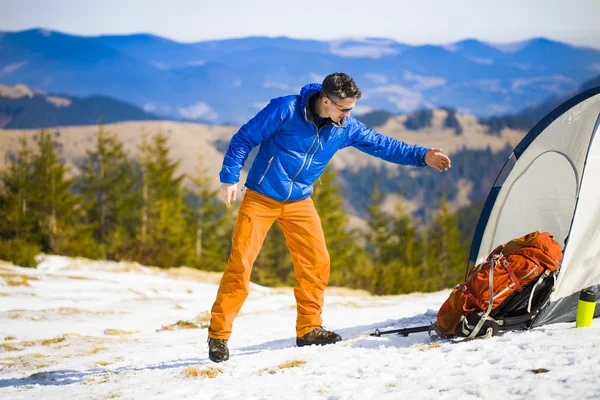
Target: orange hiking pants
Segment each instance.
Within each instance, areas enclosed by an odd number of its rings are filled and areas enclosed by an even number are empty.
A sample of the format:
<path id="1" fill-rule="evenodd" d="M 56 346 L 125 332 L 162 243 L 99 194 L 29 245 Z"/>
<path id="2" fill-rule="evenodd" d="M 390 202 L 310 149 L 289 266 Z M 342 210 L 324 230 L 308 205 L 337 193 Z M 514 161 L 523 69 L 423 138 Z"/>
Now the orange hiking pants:
<path id="1" fill-rule="evenodd" d="M 231 334 L 233 322 L 248 295 L 250 276 L 252 267 L 258 255 L 268 231 L 276 219 L 280 223 L 292 259 L 297 283 L 294 290 L 297 306 L 296 334 L 301 337 L 322 324 L 321 312 L 324 300 L 324 291 L 328 282 L 330 270 L 330 261 L 320 220 L 311 198 L 295 202 L 285 202 L 277 201 L 251 190 L 247 190 L 239 211 L 233 234 L 231 253 L 219 286 L 216 300 L 211 311 L 211 319 L 208 337 L 228 340 Z"/>

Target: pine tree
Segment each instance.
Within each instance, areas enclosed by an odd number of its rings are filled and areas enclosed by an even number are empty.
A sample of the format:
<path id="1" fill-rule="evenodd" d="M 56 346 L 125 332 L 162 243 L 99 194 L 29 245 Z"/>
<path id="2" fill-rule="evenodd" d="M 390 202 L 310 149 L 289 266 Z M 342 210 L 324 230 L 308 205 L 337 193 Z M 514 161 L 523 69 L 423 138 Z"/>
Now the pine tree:
<path id="1" fill-rule="evenodd" d="M 372 257 L 374 264 L 381 265 L 393 260 L 397 254 L 398 239 L 394 234 L 392 228 L 392 220 L 390 215 L 382 210 L 382 206 L 384 194 L 377 189 L 371 195 L 371 203 L 367 206 L 368 216 L 367 223 L 368 229 L 365 234 L 365 237 L 368 249 L 373 253 Z"/>
<path id="2" fill-rule="evenodd" d="M 443 195 L 427 234 L 426 255 L 424 263 L 423 274 L 427 276 L 427 290 L 433 291 L 455 286 L 463 281 L 465 264 L 467 259 L 467 247 L 465 243 L 461 242 L 457 219 L 455 215 L 451 214 L 449 210 L 445 195 Z"/>
<path id="3" fill-rule="evenodd" d="M 366 251 L 357 231 L 348 227 L 350 217 L 343 207 L 344 201 L 341 191 L 341 187 L 337 181 L 337 172 L 331 167 L 327 167 L 317 183 L 315 183 L 312 198 L 321 220 L 331 262 L 330 284 L 340 286 L 351 286 L 355 285 L 354 273 L 356 269 L 364 268 L 367 257 Z"/>
<path id="4" fill-rule="evenodd" d="M 188 190 L 186 197 L 186 214 L 189 236 L 195 238 L 193 257 L 186 263 L 204 270 L 217 271 L 222 271 L 227 261 L 231 248 L 231 237 L 235 220 L 233 212 L 228 209 L 220 199 L 218 190 L 210 190 L 211 180 L 207 173 L 206 169 L 202 167 L 202 157 L 200 157 L 198 171 L 195 177 L 191 179 L 194 186 L 194 191 Z"/>
<path id="5" fill-rule="evenodd" d="M 422 243 L 419 237 L 417 229 L 414 220 L 403 201 L 399 198 L 396 202 L 395 207 L 395 212 L 392 221 L 393 228 L 392 229 L 393 234 L 398 243 L 395 247 L 394 257 L 400 260 L 404 266 L 415 268 L 420 264 L 422 257 Z"/>
<path id="6" fill-rule="evenodd" d="M 24 267 L 34 267 L 38 264 L 35 258 L 42 248 L 35 242 L 36 238 L 34 232 L 36 225 L 30 209 L 33 189 L 32 184 L 31 152 L 25 137 L 20 140 L 20 151 L 15 155 L 11 155 L 7 171 L 0 173 L 0 215 L 3 215 L 0 219 L 0 259 L 10 261 L 17 265 Z"/>
<path id="7" fill-rule="evenodd" d="M 31 161 L 32 155 L 28 145 L 28 140 L 24 137 L 20 139 L 20 151 L 15 155 L 11 156 L 7 171 L 3 171 L 1 175 L 1 182 L 0 211 L 3 217 L 0 221 L 0 234 L 3 239 L 29 240 L 34 224 L 33 220 L 28 212 L 29 201 L 31 197 L 32 187 L 31 188 L 32 178 Z"/>
<path id="8" fill-rule="evenodd" d="M 138 249 L 136 259 L 144 264 L 165 267 L 182 265 L 185 259 L 189 259 L 189 252 L 194 250 L 193 243 L 186 231 L 184 211 L 183 175 L 177 175 L 177 171 L 180 161 L 172 161 L 169 156 L 169 148 L 167 144 L 167 137 L 160 132 L 152 138 L 150 143 L 145 139 L 140 147 L 141 153 L 139 163 L 141 170 L 142 189 L 141 218 L 138 234 Z"/>
<path id="9" fill-rule="evenodd" d="M 133 165 L 124 149 L 122 143 L 118 141 L 116 134 L 107 132 L 100 126 L 97 133 L 95 149 L 87 151 L 87 157 L 83 164 L 82 173 L 78 180 L 77 186 L 82 198 L 84 213 L 81 227 L 85 227 L 85 234 L 80 228 L 80 234 L 85 237 L 90 236 L 98 244 L 99 254 L 104 254 L 111 259 L 119 259 L 121 248 L 131 241 L 135 234 L 137 211 L 139 207 L 135 191 L 135 179 Z"/>
<path id="10" fill-rule="evenodd" d="M 72 181 L 66 178 L 66 170 L 64 165 L 57 155 L 57 146 L 52 140 L 51 135 L 42 130 L 38 142 L 39 153 L 32 157 L 32 166 L 31 185 L 32 189 L 30 205 L 31 216 L 37 223 L 34 234 L 43 251 L 53 253 L 68 247 L 69 239 L 73 235 L 72 228 L 74 219 L 79 211 L 76 207 L 76 198 L 70 191 Z"/>

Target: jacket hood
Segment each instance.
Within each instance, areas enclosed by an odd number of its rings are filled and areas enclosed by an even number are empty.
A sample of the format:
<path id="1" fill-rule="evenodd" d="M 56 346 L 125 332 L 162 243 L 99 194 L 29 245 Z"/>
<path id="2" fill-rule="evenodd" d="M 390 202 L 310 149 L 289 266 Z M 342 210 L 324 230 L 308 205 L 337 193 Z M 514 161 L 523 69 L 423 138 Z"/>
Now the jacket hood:
<path id="1" fill-rule="evenodd" d="M 302 98 L 302 104 L 305 105 L 307 100 L 314 94 L 315 94 L 323 89 L 321 84 L 313 83 L 306 85 L 301 89 L 300 94 Z"/>

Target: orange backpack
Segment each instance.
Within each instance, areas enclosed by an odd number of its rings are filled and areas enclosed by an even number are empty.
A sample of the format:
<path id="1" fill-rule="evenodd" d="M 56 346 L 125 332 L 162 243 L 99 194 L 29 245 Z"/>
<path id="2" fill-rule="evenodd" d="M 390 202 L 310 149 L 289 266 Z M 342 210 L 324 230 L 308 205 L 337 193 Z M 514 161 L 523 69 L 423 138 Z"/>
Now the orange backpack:
<path id="1" fill-rule="evenodd" d="M 465 283 L 456 287 L 439 310 L 434 328 L 442 335 L 448 337 L 455 336 L 474 337 L 486 335 L 491 336 L 508 324 L 510 319 L 504 320 L 498 316 L 500 310 L 513 319 L 510 324 L 522 324 L 524 328 L 544 304 L 539 304 L 532 312 L 532 303 L 546 303 L 539 300 L 542 287 L 546 287 L 546 300 L 554 283 L 554 273 L 557 269 L 562 258 L 561 248 L 550 233 L 536 231 L 497 247 L 484 261 L 473 268 L 469 273 Z M 518 304 L 521 309 L 518 314 L 514 312 L 518 305 L 508 305 L 509 302 Z M 506 313 L 513 310 L 512 315 Z"/>

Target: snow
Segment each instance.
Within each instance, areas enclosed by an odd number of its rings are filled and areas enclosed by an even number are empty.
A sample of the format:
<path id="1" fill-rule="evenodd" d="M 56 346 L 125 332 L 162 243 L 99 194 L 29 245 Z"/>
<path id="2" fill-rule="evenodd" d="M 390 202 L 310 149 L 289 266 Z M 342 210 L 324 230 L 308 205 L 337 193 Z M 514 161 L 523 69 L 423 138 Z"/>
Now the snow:
<path id="1" fill-rule="evenodd" d="M 596 319 L 590 328 L 575 328 L 573 323 L 556 324 L 521 332 L 513 332 L 492 338 L 462 342 L 433 340 L 425 333 L 371 337 L 372 331 L 428 324 L 450 292 L 396 296 L 370 296 L 362 292 L 328 288 L 323 314 L 325 327 L 340 333 L 345 340 L 335 345 L 299 348 L 295 346 L 295 303 L 292 288 L 265 288 L 254 284 L 235 325 L 229 344 L 231 357 L 227 363 L 215 364 L 208 359 L 206 342 L 209 311 L 216 294 L 219 274 L 188 270 L 161 270 L 132 263 L 119 263 L 47 256 L 37 270 L 0 264 L 0 398 L 5 399 L 317 399 L 415 399 L 600 398 L 600 324 Z M 180 320 L 197 322 L 198 329 L 163 330 Z"/>

